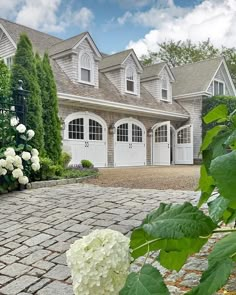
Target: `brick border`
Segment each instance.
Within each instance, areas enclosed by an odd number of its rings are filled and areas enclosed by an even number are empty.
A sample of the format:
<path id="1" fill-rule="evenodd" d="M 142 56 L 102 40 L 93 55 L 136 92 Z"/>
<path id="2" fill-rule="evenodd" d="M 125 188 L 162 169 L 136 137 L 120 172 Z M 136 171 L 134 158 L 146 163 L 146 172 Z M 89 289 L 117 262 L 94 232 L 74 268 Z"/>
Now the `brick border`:
<path id="1" fill-rule="evenodd" d="M 36 189 L 40 188 L 51 187 L 60 185 L 73 184 L 83 182 L 84 180 L 96 178 L 99 176 L 97 175 L 89 175 L 91 176 L 87 176 L 78 178 L 72 178 L 56 180 L 41 181 L 31 182 L 33 183 L 28 183 L 26 186 L 27 189 Z"/>

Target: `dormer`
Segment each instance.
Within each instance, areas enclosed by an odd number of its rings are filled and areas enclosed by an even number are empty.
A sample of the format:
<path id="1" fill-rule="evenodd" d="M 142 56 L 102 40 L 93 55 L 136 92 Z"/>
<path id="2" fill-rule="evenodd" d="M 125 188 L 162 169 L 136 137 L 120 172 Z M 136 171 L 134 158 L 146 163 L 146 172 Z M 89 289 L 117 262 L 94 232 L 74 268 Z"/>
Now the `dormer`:
<path id="1" fill-rule="evenodd" d="M 68 76 L 74 83 L 79 83 L 99 88 L 98 69 L 98 64 L 101 59 L 101 55 L 90 35 L 88 32 L 86 32 L 79 35 L 58 43 L 50 48 L 50 57 L 54 59 Z"/>
<path id="2" fill-rule="evenodd" d="M 99 68 L 100 72 L 105 74 L 106 76 L 123 95 L 127 94 L 136 96 L 140 98 L 140 76 L 143 70 L 141 65 L 134 51 L 131 49 L 129 50 L 123 51 L 112 55 L 106 56 L 100 61 Z"/>
<path id="3" fill-rule="evenodd" d="M 174 76 L 169 67 L 166 63 L 162 62 L 163 63 L 160 63 L 144 67 L 144 70 L 142 75 L 141 76 L 141 82 L 142 84 L 152 95 L 154 97 L 158 100 L 167 102 L 172 103 L 172 85 L 175 80 Z"/>

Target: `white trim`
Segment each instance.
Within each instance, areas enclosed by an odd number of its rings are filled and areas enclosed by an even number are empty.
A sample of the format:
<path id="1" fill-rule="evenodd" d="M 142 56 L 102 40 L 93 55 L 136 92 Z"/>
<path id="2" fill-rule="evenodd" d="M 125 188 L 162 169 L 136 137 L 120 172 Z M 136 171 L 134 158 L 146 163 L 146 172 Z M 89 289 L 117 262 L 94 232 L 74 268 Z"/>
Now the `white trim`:
<path id="1" fill-rule="evenodd" d="M 92 85 L 94 86 L 95 85 L 94 78 L 94 70 L 95 66 L 93 56 L 88 52 L 82 49 L 78 55 L 78 82 L 85 84 Z M 82 67 L 81 66 L 81 57 L 85 54 L 87 54 L 89 56 L 91 65 L 91 68 L 86 70 L 90 70 L 90 81 L 85 81 L 81 79 L 81 71 Z"/>
<path id="2" fill-rule="evenodd" d="M 98 49 L 95 43 L 89 33 L 85 33 L 87 34 L 78 42 L 74 45 L 72 49 L 76 49 L 80 44 L 81 43 L 86 39 L 88 39 L 88 41 L 93 50 L 99 58 L 100 59 L 102 58 L 101 54 Z"/>
<path id="3" fill-rule="evenodd" d="M 11 42 L 12 44 L 15 48 L 16 50 L 17 46 L 16 44 L 8 33 L 7 31 L 1 23 L 0 26 L 0 27 L 6 35 Z"/>
<path id="4" fill-rule="evenodd" d="M 211 96 L 213 95 L 209 92 L 205 91 L 200 91 L 202 92 L 198 92 L 183 94 L 175 96 L 173 96 L 173 99 L 177 99 L 176 100 L 184 98 L 191 98 L 195 96 Z"/>
<path id="5" fill-rule="evenodd" d="M 145 136 L 146 134 L 146 128 L 144 124 L 140 121 L 132 117 L 127 117 L 129 118 L 124 118 L 119 120 L 114 124 L 115 128 L 116 128 L 122 124 L 130 122 L 134 123 L 140 127 L 145 131 Z"/>
<path id="6" fill-rule="evenodd" d="M 143 68 L 140 63 L 133 49 L 132 50 L 122 63 L 122 65 L 124 64 L 129 57 L 131 54 L 132 56 L 132 57 L 134 60 L 140 72 L 143 72 Z"/>
<path id="7" fill-rule="evenodd" d="M 161 73 L 166 67 L 166 69 L 168 73 L 171 78 L 172 82 L 175 82 L 176 80 L 168 65 L 166 64 L 164 64 L 163 68 L 161 70 L 158 75 L 159 76 L 161 77 Z"/>
<path id="8" fill-rule="evenodd" d="M 119 110 L 138 112 L 145 114 L 154 115 L 166 116 L 166 117 L 182 119 L 184 120 L 189 119 L 190 115 L 166 111 L 162 110 L 157 110 L 149 108 L 131 105 L 109 101 L 88 97 L 84 97 L 75 95 L 67 94 L 58 92 L 58 97 L 65 100 L 70 101 L 79 102 L 95 106 L 110 107 Z"/>
<path id="9" fill-rule="evenodd" d="M 125 69 L 125 92 L 130 94 L 137 95 L 137 85 L 138 87 L 137 82 L 137 72 L 135 67 L 131 65 L 127 65 Z M 128 90 L 127 89 L 127 80 L 133 82 L 133 86 L 134 90 L 133 92 Z M 133 80 L 127 79 L 127 72 L 130 68 L 131 69 L 133 74 Z"/>

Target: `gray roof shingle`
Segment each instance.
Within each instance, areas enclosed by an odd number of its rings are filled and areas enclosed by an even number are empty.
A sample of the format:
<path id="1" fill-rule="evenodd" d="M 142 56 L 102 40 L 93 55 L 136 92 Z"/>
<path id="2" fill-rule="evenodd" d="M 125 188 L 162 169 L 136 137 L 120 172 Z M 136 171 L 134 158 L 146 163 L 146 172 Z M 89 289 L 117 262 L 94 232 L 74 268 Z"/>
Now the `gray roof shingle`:
<path id="1" fill-rule="evenodd" d="M 131 49 L 129 49 L 121 52 L 106 56 L 100 61 L 99 65 L 99 69 L 101 70 L 107 68 L 109 68 L 115 66 L 121 65 L 124 61 L 129 55 L 133 50 Z"/>
<path id="2" fill-rule="evenodd" d="M 149 66 L 145 66 L 143 69 L 143 73 L 141 75 L 141 80 L 153 77 L 157 77 L 166 64 L 165 62 L 161 62 L 161 63 L 154 64 Z"/>
<path id="3" fill-rule="evenodd" d="M 23 33 L 27 34 L 31 41 L 34 49 L 34 51 L 36 51 L 41 55 L 53 45 L 61 41 L 62 41 L 62 39 L 55 37 L 39 31 L 30 28 L 19 24 L 14 23 L 10 21 L 0 18 L 0 22 L 16 44 L 18 43 L 21 34 Z"/>
<path id="4" fill-rule="evenodd" d="M 176 81 L 173 85 L 173 96 L 178 96 L 193 93 L 202 92 L 206 92 L 208 86 L 221 63 L 224 57 L 218 57 L 211 59 L 202 61 L 177 67 L 171 69 L 175 77 Z"/>

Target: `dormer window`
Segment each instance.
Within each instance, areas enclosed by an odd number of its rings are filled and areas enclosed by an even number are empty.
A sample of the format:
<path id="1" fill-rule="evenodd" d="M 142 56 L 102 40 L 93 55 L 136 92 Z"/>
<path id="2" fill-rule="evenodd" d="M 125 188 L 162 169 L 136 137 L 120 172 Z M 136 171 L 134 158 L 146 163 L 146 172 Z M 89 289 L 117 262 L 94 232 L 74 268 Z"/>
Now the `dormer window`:
<path id="1" fill-rule="evenodd" d="M 168 98 L 168 82 L 166 78 L 163 78 L 162 81 L 162 100 L 166 100 L 167 102 Z"/>
<path id="2" fill-rule="evenodd" d="M 134 68 L 132 67 L 127 67 L 126 70 L 126 92 L 131 93 L 136 93 L 136 88 L 135 90 L 136 85 L 136 81 L 137 77 L 136 76 L 136 72 Z"/>
<path id="3" fill-rule="evenodd" d="M 224 88 L 225 90 L 225 87 L 224 82 L 216 80 L 214 80 L 214 93 L 215 97 L 217 95 L 224 95 L 225 93 Z"/>
<path id="4" fill-rule="evenodd" d="M 85 53 L 83 53 L 80 55 L 79 64 L 79 81 L 88 84 L 93 84 L 93 62 L 92 58 L 89 54 Z"/>

